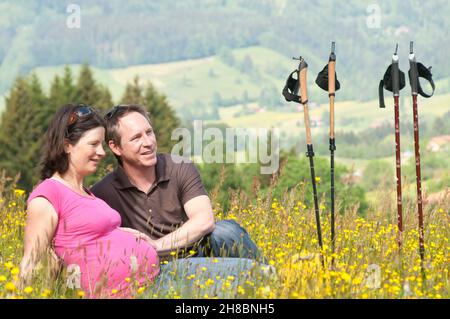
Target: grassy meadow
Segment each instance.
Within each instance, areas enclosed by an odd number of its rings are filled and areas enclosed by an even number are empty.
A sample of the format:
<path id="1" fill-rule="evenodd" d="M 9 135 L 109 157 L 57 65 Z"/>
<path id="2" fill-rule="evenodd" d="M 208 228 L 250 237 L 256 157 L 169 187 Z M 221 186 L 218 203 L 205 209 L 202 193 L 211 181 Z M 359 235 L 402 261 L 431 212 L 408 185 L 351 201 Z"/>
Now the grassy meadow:
<path id="1" fill-rule="evenodd" d="M 404 201 L 404 229 L 402 250 L 398 247 L 397 240 L 395 199 L 392 192 L 380 190 L 364 218 L 356 214 L 356 207 L 336 216 L 336 243 L 334 253 L 330 240 L 329 208 L 324 200 L 320 205 L 324 244 L 323 251 L 319 250 L 313 209 L 304 205 L 304 199 L 311 194 L 309 183 L 302 183 L 279 199 L 269 196 L 250 199 L 248 195 L 240 192 L 230 194 L 231 209 L 225 212 L 215 203 L 216 219 L 234 219 L 247 229 L 252 238 L 262 250 L 270 265 L 276 268 L 276 272 L 269 275 L 255 270 L 237 273 L 226 278 L 205 276 L 208 266 L 197 269 L 196 273 L 183 274 L 163 288 L 153 283 L 135 288 L 134 298 L 450 298 L 449 266 L 450 262 L 450 215 L 449 194 L 436 205 L 424 207 L 425 257 L 422 274 L 418 246 L 418 234 L 415 201 Z M 32 284 L 26 287 L 18 287 L 17 281 L 23 246 L 23 234 L 26 216 L 25 203 L 28 194 L 16 188 L 12 180 L 3 177 L 0 189 L 0 298 L 86 298 L 85 292 L 79 289 L 71 289 L 66 286 L 67 276 L 64 271 L 54 280 L 46 263 L 42 263 Z M 218 262 L 213 257 L 211 263 Z M 213 191 L 212 198 L 215 204 Z"/>

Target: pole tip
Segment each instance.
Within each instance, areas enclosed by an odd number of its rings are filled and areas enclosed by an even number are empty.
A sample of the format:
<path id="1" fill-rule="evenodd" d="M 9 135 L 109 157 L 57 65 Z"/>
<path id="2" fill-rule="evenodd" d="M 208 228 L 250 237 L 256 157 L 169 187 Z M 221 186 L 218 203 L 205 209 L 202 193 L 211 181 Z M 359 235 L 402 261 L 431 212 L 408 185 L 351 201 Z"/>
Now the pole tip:
<path id="1" fill-rule="evenodd" d="M 410 54 L 413 54 L 413 41 L 410 41 Z"/>

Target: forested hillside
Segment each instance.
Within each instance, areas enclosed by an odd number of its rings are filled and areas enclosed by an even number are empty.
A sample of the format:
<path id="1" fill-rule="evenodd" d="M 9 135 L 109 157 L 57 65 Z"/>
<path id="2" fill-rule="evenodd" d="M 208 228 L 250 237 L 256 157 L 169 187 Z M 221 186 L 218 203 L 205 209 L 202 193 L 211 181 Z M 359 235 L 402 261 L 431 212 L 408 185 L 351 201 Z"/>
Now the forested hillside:
<path id="1" fill-rule="evenodd" d="M 379 1 L 374 5 L 372 1 L 333 1 L 329 0 L 307 1 L 265 0 L 192 0 L 172 2 L 157 0 L 148 2 L 140 1 L 76 1 L 80 9 L 80 28 L 68 28 L 66 22 L 71 13 L 66 11 L 69 1 L 19 1 L 7 0 L 0 2 L 0 93 L 7 91 L 18 74 L 25 74 L 37 66 L 87 63 L 98 68 L 114 68 L 134 65 L 166 62 L 205 57 L 218 54 L 225 48 L 232 49 L 258 45 L 270 48 L 284 55 L 287 59 L 301 54 L 307 58 L 311 68 L 319 72 L 327 58 L 331 40 L 337 41 L 339 76 L 346 88 L 345 99 L 366 99 L 374 97 L 373 83 L 369 78 L 379 79 L 397 41 L 400 45 L 401 65 L 406 67 L 409 40 L 415 40 L 417 56 L 433 69 L 436 79 L 450 75 L 450 65 L 447 60 L 449 47 L 445 30 L 450 30 L 450 21 L 444 17 L 450 12 L 450 3 L 444 0 L 428 1 Z"/>

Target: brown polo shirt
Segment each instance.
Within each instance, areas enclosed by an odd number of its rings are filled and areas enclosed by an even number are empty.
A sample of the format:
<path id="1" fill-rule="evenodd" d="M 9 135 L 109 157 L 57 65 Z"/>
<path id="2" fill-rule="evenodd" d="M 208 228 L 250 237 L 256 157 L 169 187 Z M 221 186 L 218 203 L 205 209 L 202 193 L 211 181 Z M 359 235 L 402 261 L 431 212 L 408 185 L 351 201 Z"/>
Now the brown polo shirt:
<path id="1" fill-rule="evenodd" d="M 136 229 L 145 233 L 154 239 L 160 238 L 174 231 L 189 219 L 184 209 L 184 204 L 191 199 L 201 195 L 208 195 L 201 181 L 198 169 L 190 162 L 176 163 L 172 160 L 179 157 L 174 157 L 170 154 L 157 154 L 156 175 L 155 181 L 147 193 L 141 191 L 132 184 L 120 164 L 116 169 L 94 185 L 91 190 L 95 196 L 103 200 L 120 213 L 122 220 L 122 226 Z M 187 248 L 184 253 L 180 251 L 179 257 L 183 256 L 190 250 Z"/>

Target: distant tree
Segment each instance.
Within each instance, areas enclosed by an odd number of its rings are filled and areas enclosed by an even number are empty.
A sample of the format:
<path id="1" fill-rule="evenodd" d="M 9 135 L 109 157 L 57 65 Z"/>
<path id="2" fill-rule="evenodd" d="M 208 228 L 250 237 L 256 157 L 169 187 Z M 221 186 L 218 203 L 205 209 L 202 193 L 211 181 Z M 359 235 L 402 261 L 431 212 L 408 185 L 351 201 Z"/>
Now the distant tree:
<path id="1" fill-rule="evenodd" d="M 246 91 L 245 89 L 242 95 L 242 103 L 245 105 L 250 101 L 248 93 L 247 89 Z"/>
<path id="2" fill-rule="evenodd" d="M 363 187 L 367 190 L 384 189 L 389 189 L 393 186 L 394 182 L 394 174 L 393 170 L 392 165 L 384 161 L 378 160 L 374 160 L 369 162 L 364 170 L 362 183 Z"/>
<path id="3" fill-rule="evenodd" d="M 49 104 L 50 104 L 52 109 L 56 111 L 59 107 L 69 102 L 65 97 L 63 94 L 63 88 L 61 78 L 57 75 L 56 74 L 51 84 L 50 91 L 49 100 Z"/>
<path id="4" fill-rule="evenodd" d="M 100 110 L 105 111 L 109 109 L 113 106 L 113 103 L 111 94 L 109 90 L 106 86 L 100 85 L 98 85 L 98 89 L 100 93 L 99 98 L 99 99 L 95 104 L 94 102 L 94 106 Z"/>
<path id="5" fill-rule="evenodd" d="M 270 109 L 276 109 L 277 107 L 282 105 L 282 103 L 279 92 L 275 86 L 272 85 L 268 87 L 265 87 L 261 90 L 258 102 L 260 105 L 266 107 Z"/>
<path id="6" fill-rule="evenodd" d="M 82 65 L 79 76 L 77 81 L 75 93 L 75 103 L 82 103 L 88 105 L 99 106 L 95 105 L 102 99 L 102 92 L 96 82 L 94 78 L 91 70 L 88 64 L 86 63 Z"/>
<path id="7" fill-rule="evenodd" d="M 172 141 L 171 138 L 172 131 L 180 126 L 180 121 L 175 112 L 169 104 L 165 95 L 158 93 L 152 84 L 149 81 L 145 89 L 144 99 L 152 121 L 152 125 L 156 135 L 158 143 L 158 148 L 160 152 L 170 152 L 172 146 L 178 141 Z"/>
<path id="8" fill-rule="evenodd" d="M 216 107 L 218 107 L 222 106 L 223 102 L 222 97 L 220 93 L 214 90 L 212 100 L 212 105 Z"/>
<path id="9" fill-rule="evenodd" d="M 240 66 L 240 70 L 244 73 L 249 74 L 253 72 L 254 71 L 254 67 L 252 59 L 248 54 L 246 54 Z"/>
<path id="10" fill-rule="evenodd" d="M 229 48 L 225 47 L 224 47 L 219 51 L 218 56 L 219 60 L 228 65 L 233 67 L 234 66 L 236 61 L 232 52 Z"/>
<path id="11" fill-rule="evenodd" d="M 56 74 L 51 84 L 50 91 L 49 99 L 50 107 L 55 111 L 63 105 L 75 102 L 76 88 L 73 82 L 73 78 L 72 73 L 70 68 L 66 64 L 62 78 Z"/>
<path id="12" fill-rule="evenodd" d="M 123 95 L 120 103 L 123 104 L 137 104 L 144 105 L 145 103 L 145 99 L 143 95 L 143 89 L 141 85 L 139 83 L 139 77 L 135 76 L 132 83 L 127 83 L 125 91 Z"/>
<path id="13" fill-rule="evenodd" d="M 432 136 L 442 135 L 446 134 L 450 134 L 450 125 L 448 119 L 446 121 L 445 118 L 439 117 L 437 117 L 434 121 L 432 128 L 432 133 L 431 131 Z"/>
<path id="14" fill-rule="evenodd" d="M 66 65 L 64 69 L 64 73 L 62 79 L 62 91 L 61 93 L 64 100 L 63 104 L 73 102 L 74 98 L 75 100 L 76 89 L 70 67 Z"/>
<path id="15" fill-rule="evenodd" d="M 163 152 L 169 152 L 171 148 L 176 142 L 171 140 L 171 134 L 174 129 L 180 126 L 180 121 L 172 108 L 169 104 L 165 95 L 158 93 L 152 84 L 149 81 L 145 87 L 141 86 L 138 75 L 133 80 L 133 82 L 127 84 L 126 88 L 121 100 L 121 104 L 137 104 L 144 105 L 148 110 L 157 139 L 158 145 L 158 151 Z"/>
<path id="16" fill-rule="evenodd" d="M 25 78 L 21 77 L 17 78 L 6 100 L 6 108 L 1 117 L 0 124 L 0 167 L 4 168 L 10 176 L 14 175 L 20 172 L 21 176 L 18 183 L 20 187 L 31 190 L 33 185 L 38 181 L 39 177 L 38 173 L 39 169 L 40 153 L 42 138 L 49 123 L 51 111 L 49 107 L 38 78 L 34 73 L 30 78 Z"/>
<path id="17" fill-rule="evenodd" d="M 309 196 L 305 196 L 305 203 L 309 208 L 313 207 L 312 195 L 310 191 L 311 189 L 310 169 L 308 160 L 305 156 L 298 157 L 292 149 L 290 153 L 281 152 L 280 159 L 281 167 L 277 183 L 273 191 L 273 196 L 280 198 L 285 191 L 289 191 L 298 186 L 300 191 L 304 187 Z M 341 206 L 338 208 L 341 214 L 357 203 L 359 207 L 358 213 L 364 214 L 367 207 L 364 190 L 360 186 L 352 185 L 344 185 L 341 178 L 344 174 L 349 173 L 347 167 L 337 164 L 335 167 L 336 198 L 341 201 Z M 325 198 L 329 198 L 330 173 L 329 162 L 324 158 L 319 157 L 315 159 L 316 177 L 320 177 L 320 181 L 317 185 L 318 194 L 324 194 Z"/>

